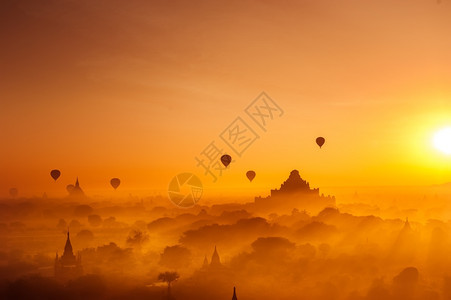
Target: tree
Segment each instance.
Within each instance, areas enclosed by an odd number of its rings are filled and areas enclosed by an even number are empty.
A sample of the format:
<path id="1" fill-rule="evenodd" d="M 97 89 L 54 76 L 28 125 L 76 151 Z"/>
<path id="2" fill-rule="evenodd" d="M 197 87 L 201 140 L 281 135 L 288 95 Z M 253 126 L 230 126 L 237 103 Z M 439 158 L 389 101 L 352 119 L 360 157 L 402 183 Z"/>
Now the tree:
<path id="1" fill-rule="evenodd" d="M 158 280 L 169 283 L 168 284 L 168 298 L 170 298 L 170 287 L 172 282 L 177 280 L 180 277 L 178 273 L 176 272 L 167 272 L 169 271 L 162 273 L 159 274 L 158 279 Z"/>
<path id="2" fill-rule="evenodd" d="M 172 269 L 179 269 L 188 266 L 191 260 L 191 252 L 186 248 L 180 245 L 176 245 L 172 246 L 166 246 L 164 250 L 160 257 L 159 264 L 167 268 Z"/>
<path id="3" fill-rule="evenodd" d="M 139 230 L 134 229 L 136 230 L 132 230 L 129 234 L 126 241 L 127 243 L 128 244 L 132 246 L 137 246 L 138 248 L 144 243 L 148 240 L 148 235 L 144 233 L 141 230 L 137 229 Z"/>
<path id="4" fill-rule="evenodd" d="M 96 227 L 100 226 L 102 223 L 102 218 L 98 215 L 94 214 L 90 214 L 92 215 L 88 215 L 88 221 L 91 226 Z"/>

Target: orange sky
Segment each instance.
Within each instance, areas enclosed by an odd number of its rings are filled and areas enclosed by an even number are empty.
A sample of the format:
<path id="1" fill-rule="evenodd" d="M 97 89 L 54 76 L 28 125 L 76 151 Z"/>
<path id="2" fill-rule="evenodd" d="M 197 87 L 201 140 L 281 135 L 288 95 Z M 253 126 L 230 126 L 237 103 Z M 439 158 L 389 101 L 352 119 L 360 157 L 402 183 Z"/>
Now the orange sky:
<path id="1" fill-rule="evenodd" d="M 118 195 L 163 193 L 172 177 L 181 172 L 193 172 L 199 175 L 210 193 L 226 196 L 233 193 L 255 194 L 277 186 L 295 168 L 314 186 L 407 185 L 435 184 L 451 181 L 451 158 L 432 149 L 431 139 L 434 132 L 451 124 L 451 1 L 443 0 L 440 5 L 434 0 L 378 1 L 203 1 L 87 1 L 49 1 L 44 4 L 33 1 L 3 1 L 0 10 L 0 54 L 0 111 L 1 167 L 0 196 L 6 196 L 10 187 L 17 187 L 22 195 L 65 195 L 65 187 L 78 176 L 88 194 L 104 193 L 114 195 L 108 183 L 111 176 L 123 179 Z M 194 158 L 238 116 L 245 116 L 244 108 L 264 90 L 284 109 L 284 115 L 270 124 L 266 133 L 259 131 L 260 137 L 216 184 L 203 174 Z M 62 170 L 62 177 L 54 184 L 48 172 L 55 168 Z M 249 168 L 258 172 L 254 182 L 249 184 L 244 175 Z M 326 137 L 326 144 L 320 151 L 313 141 L 320 135 Z"/>

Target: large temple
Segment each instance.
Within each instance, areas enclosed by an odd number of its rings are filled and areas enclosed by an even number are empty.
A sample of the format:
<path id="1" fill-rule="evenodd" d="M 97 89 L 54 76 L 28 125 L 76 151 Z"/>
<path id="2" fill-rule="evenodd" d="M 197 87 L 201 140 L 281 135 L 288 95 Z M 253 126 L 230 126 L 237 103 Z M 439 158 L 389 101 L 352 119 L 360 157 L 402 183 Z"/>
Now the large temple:
<path id="1" fill-rule="evenodd" d="M 301 178 L 298 170 L 292 170 L 287 180 L 282 183 L 279 189 L 272 189 L 269 196 L 263 198 L 259 196 L 255 198 L 255 204 L 257 208 L 270 210 L 273 209 L 278 212 L 285 209 L 290 211 L 294 208 L 306 210 L 316 213 L 326 207 L 335 206 L 335 197 L 320 195 L 319 188 L 310 188 L 310 184 L 305 180 Z"/>
<path id="2" fill-rule="evenodd" d="M 62 281 L 65 281 L 79 277 L 83 274 L 83 269 L 81 263 L 81 257 L 79 253 L 76 258 L 75 254 L 74 256 L 73 250 L 70 239 L 70 234 L 68 229 L 66 243 L 64 249 L 63 255 L 60 257 L 58 257 L 58 252 L 56 255 L 54 268 L 55 272 L 55 278 Z"/>
<path id="3" fill-rule="evenodd" d="M 314 195 L 319 196 L 319 188 L 315 188 L 311 189 L 309 183 L 301 178 L 298 170 L 292 170 L 288 178 L 285 182 L 281 184 L 280 189 L 275 189 L 271 190 L 271 197 L 275 197 L 294 194 Z"/>

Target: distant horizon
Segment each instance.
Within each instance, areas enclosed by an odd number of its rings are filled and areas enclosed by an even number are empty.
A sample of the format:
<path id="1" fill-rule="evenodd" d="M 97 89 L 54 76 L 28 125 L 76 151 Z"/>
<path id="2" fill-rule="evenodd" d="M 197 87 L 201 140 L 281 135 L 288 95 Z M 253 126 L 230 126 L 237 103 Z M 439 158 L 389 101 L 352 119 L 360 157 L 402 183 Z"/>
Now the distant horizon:
<path id="1" fill-rule="evenodd" d="M 128 187 L 126 182 L 122 184 L 118 191 L 112 190 L 108 183 L 102 188 L 96 188 L 91 186 L 86 190 L 85 185 L 81 179 L 81 186 L 87 195 L 88 197 L 105 198 L 113 197 L 114 198 L 128 197 L 129 195 L 137 197 L 151 197 L 156 196 L 167 197 L 167 187 L 158 189 L 146 188 L 138 188 Z M 253 183 L 249 184 L 247 183 L 241 186 L 233 187 L 239 190 L 244 188 L 246 192 L 243 196 L 237 195 L 236 192 L 231 192 L 229 188 L 225 189 L 216 185 L 204 186 L 204 190 L 211 192 L 203 197 L 231 198 L 235 199 L 253 197 L 251 193 L 255 190 L 254 198 L 261 195 L 257 193 L 264 193 L 269 194 L 271 189 L 279 188 L 282 181 L 267 187 L 260 185 L 257 186 Z M 386 189 L 391 189 L 414 188 L 415 190 L 427 188 L 447 188 L 451 183 L 451 181 L 442 183 L 418 185 L 411 184 L 399 185 L 353 185 L 331 186 L 319 186 L 312 184 L 307 178 L 302 178 L 309 182 L 312 188 L 319 188 L 320 192 L 325 189 L 329 191 L 347 189 L 379 189 L 378 192 L 382 192 Z M 55 191 L 51 192 L 59 195 L 53 196 L 53 198 L 59 198 L 67 196 L 68 194 L 65 188 L 56 192 Z M 10 196 L 6 190 L 1 197 L 4 198 L 10 198 Z M 36 193 L 32 196 L 26 194 L 25 198 L 36 197 L 42 197 Z M 390 191 L 384 191 L 389 195 Z M 42 194 L 47 193 L 46 191 L 42 191 Z M 19 193 L 19 199 L 21 194 Z M 451 190 L 449 192 L 451 195 Z"/>

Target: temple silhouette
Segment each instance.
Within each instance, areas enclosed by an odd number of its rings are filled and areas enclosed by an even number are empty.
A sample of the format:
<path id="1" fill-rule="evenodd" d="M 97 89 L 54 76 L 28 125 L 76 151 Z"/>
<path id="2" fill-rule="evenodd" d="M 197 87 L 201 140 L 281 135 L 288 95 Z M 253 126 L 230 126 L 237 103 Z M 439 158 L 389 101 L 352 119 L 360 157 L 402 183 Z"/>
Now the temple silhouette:
<path id="1" fill-rule="evenodd" d="M 61 281 L 67 281 L 71 279 L 77 278 L 83 274 L 83 270 L 81 262 L 81 257 L 78 252 L 77 258 L 74 254 L 70 239 L 70 234 L 68 229 L 66 243 L 64 249 L 63 255 L 60 257 L 58 257 L 58 253 L 56 253 L 54 269 L 55 273 L 55 278 Z"/>
<path id="2" fill-rule="evenodd" d="M 218 254 L 216 246 L 215 245 L 215 249 L 213 255 L 212 253 L 212 258 L 210 263 L 210 267 L 213 268 L 217 268 L 222 266 L 222 263 L 221 265 L 219 254 Z"/>
<path id="3" fill-rule="evenodd" d="M 220 260 L 220 259 L 219 255 L 217 251 L 217 247 L 215 246 L 214 252 L 213 252 L 210 263 L 208 261 L 207 256 L 205 256 L 203 264 L 202 269 L 206 271 L 215 271 L 220 269 L 224 267 L 223 266 Z"/>
<path id="4" fill-rule="evenodd" d="M 234 287 L 233 295 L 232 300 L 237 300 L 236 292 L 236 288 Z"/>
<path id="5" fill-rule="evenodd" d="M 86 197 L 86 196 L 84 192 L 80 187 L 78 177 L 77 178 L 75 184 L 76 185 L 68 185 L 66 188 L 69 194 L 69 197 L 72 198 L 82 198 Z"/>
<path id="6" fill-rule="evenodd" d="M 406 264 L 412 263 L 417 253 L 418 246 L 420 242 L 420 237 L 418 233 L 412 229 L 412 228 L 407 217 L 402 228 L 399 232 L 397 237 L 393 244 L 388 258 L 397 262 L 402 262 Z"/>
<path id="7" fill-rule="evenodd" d="M 275 209 L 280 212 L 280 211 L 285 209 L 290 211 L 294 208 L 305 210 L 316 213 L 326 207 L 335 206 L 335 196 L 329 196 L 320 195 L 319 188 L 310 188 L 310 184 L 305 180 L 301 178 L 298 170 L 292 170 L 287 180 L 282 183 L 279 189 L 272 189 L 269 196 L 262 198 L 264 197 L 259 196 L 255 198 L 255 205 L 257 209 L 270 211 Z"/>

